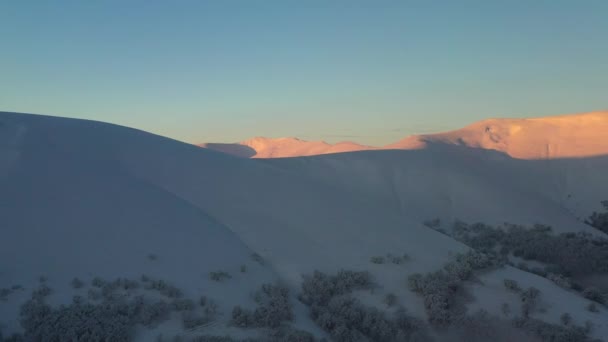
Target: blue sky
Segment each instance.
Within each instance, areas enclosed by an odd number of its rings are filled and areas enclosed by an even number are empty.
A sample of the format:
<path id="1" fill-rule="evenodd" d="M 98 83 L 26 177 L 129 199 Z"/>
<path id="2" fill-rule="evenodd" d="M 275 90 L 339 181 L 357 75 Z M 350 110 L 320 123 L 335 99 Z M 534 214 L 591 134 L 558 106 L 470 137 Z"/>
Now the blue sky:
<path id="1" fill-rule="evenodd" d="M 295 136 L 313 140 L 322 139 L 333 142 L 347 139 L 380 146 L 409 134 L 453 129 L 486 117 L 524 117 L 608 109 L 608 0 L 474 1 L 292 1 L 288 0 L 198 1 L 23 1 L 0 1 L 0 110 L 46 114 L 100 120 L 139 128 L 189 142 L 232 142 L 255 136 Z"/>

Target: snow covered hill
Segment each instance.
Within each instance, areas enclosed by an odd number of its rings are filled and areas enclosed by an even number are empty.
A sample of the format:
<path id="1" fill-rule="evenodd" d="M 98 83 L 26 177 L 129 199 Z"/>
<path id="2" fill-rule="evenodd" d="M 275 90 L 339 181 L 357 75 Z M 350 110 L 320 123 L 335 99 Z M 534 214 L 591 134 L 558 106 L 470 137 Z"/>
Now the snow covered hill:
<path id="1" fill-rule="evenodd" d="M 524 119 L 490 119 L 477 122 L 461 129 L 445 133 L 422 135 L 408 137 L 394 144 L 389 145 L 384 148 L 406 149 L 419 148 L 429 143 L 440 143 L 487 149 L 503 152 L 514 158 L 527 159 L 577 158 L 599 156 L 608 154 L 608 140 L 605 135 L 608 130 L 608 111 Z"/>
<path id="2" fill-rule="evenodd" d="M 245 141 L 231 144 L 211 143 L 206 143 L 198 145 L 201 147 L 235 155 L 240 157 L 257 158 L 275 158 L 301 156 L 307 156 L 325 154 L 347 152 L 373 149 L 372 147 L 361 145 L 351 142 L 341 142 L 334 144 L 329 144 L 323 141 L 307 141 L 291 137 L 277 138 L 256 137 Z"/>
<path id="3" fill-rule="evenodd" d="M 372 289 L 353 292 L 362 303 L 390 315 L 396 310 L 385 303 L 390 294 L 414 317 L 425 319 L 430 315 L 424 299 L 407 288 L 409 275 L 438 271 L 458 254 L 470 249 L 449 234 L 423 225 L 423 221 L 440 218 L 446 231 L 451 220 L 550 224 L 558 232 L 585 231 L 604 236 L 578 220 L 596 210 L 607 192 L 605 157 L 570 160 L 532 161 L 514 160 L 503 154 L 459 146 L 431 145 L 417 151 L 372 151 L 286 159 L 243 159 L 128 128 L 90 121 L 0 112 L 0 216 L 2 220 L 0 247 L 0 327 L 5 336 L 24 331 L 20 307 L 34 295 L 25 313 L 37 312 L 26 321 L 42 324 L 35 316 L 59 305 L 83 300 L 92 304 L 139 303 L 133 320 L 121 321 L 135 340 L 146 341 L 162 336 L 226 335 L 270 340 L 277 327 L 267 324 L 247 328 L 235 323 L 233 307 L 264 307 L 264 292 L 282 298 L 278 291 L 257 292 L 265 282 L 286 287 L 294 318 L 281 324 L 339 342 L 337 332 L 319 324 L 319 317 L 310 316 L 310 302 L 296 298 L 302 291 L 302 276 L 318 270 L 332 275 L 342 269 L 368 272 L 376 285 Z M 595 313 L 585 309 L 589 300 L 542 277 L 508 265 L 480 274 L 481 282 L 464 281 L 472 296 L 467 306 L 501 316 L 502 304 L 508 303 L 516 310 L 519 298 L 501 285 L 504 278 L 516 279 L 523 288 L 534 286 L 542 292 L 542 307 L 531 317 L 558 325 L 562 313 L 568 312 L 578 326 L 589 320 L 593 325 L 592 337 L 608 336 L 608 310 L 600 304 Z M 152 305 L 160 300 L 169 304 L 164 320 L 158 312 L 164 305 Z M 432 329 L 431 336 L 441 341 L 446 331 Z M 81 308 L 73 303 L 69 310 Z M 201 295 L 208 299 L 199 304 Z"/>
<path id="4" fill-rule="evenodd" d="M 523 119 L 490 119 L 477 122 L 458 130 L 442 133 L 409 136 L 395 143 L 380 147 L 365 146 L 349 142 L 340 143 L 333 145 L 322 142 L 311 142 L 293 138 L 257 138 L 234 144 L 202 144 L 198 146 L 248 158 L 274 158 L 306 156 L 355 151 L 393 149 L 413 150 L 423 148 L 430 144 L 446 144 L 499 151 L 517 159 L 541 159 L 578 158 L 608 155 L 608 140 L 605 136 L 608 131 L 608 111 L 577 114 Z"/>

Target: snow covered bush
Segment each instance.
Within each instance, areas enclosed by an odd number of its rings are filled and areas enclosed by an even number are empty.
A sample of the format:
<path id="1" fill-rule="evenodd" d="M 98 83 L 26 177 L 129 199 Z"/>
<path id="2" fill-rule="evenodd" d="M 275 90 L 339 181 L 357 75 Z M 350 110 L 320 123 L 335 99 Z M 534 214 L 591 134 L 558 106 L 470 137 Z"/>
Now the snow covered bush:
<path id="1" fill-rule="evenodd" d="M 494 265 L 494 260 L 483 253 L 471 251 L 467 253 L 457 255 L 454 261 L 449 262 L 440 270 L 423 275 L 421 274 L 413 274 L 408 279 L 408 285 L 410 290 L 424 298 L 424 304 L 430 323 L 435 326 L 444 327 L 449 325 L 463 314 L 462 307 L 458 306 L 456 302 L 457 293 L 461 288 L 463 282 L 470 279 L 474 271 L 482 270 Z"/>
<path id="2" fill-rule="evenodd" d="M 188 311 L 193 310 L 195 306 L 193 301 L 190 299 L 177 298 L 179 299 L 174 299 L 171 304 L 172 309 L 176 311 Z"/>
<path id="3" fill-rule="evenodd" d="M 259 254 L 254 252 L 251 255 L 252 260 L 258 263 L 263 266 L 264 264 L 265 266 L 265 261 Z"/>
<path id="4" fill-rule="evenodd" d="M 390 253 L 389 252 L 386 256 L 386 260 L 391 263 L 394 264 L 402 264 L 410 259 L 409 255 L 406 253 L 400 256 L 396 256 Z"/>
<path id="5" fill-rule="evenodd" d="M 162 295 L 169 298 L 179 298 L 183 295 L 181 290 L 174 286 L 162 280 L 154 280 L 150 279 L 145 285 L 145 289 L 150 290 L 154 290 L 158 292 Z"/>
<path id="6" fill-rule="evenodd" d="M 22 305 L 20 313 L 20 322 L 24 332 L 24 340 L 30 341 L 131 341 L 133 336 L 134 328 L 138 323 L 147 326 L 153 326 L 167 319 L 171 310 L 168 304 L 162 301 L 154 303 L 147 303 L 142 296 L 133 298 L 123 297 L 117 298 L 110 296 L 95 304 L 86 302 L 80 297 L 71 304 L 53 308 L 44 302 L 44 298 L 33 294 L 31 299 Z"/>
<path id="7" fill-rule="evenodd" d="M 244 309 L 239 306 L 234 307 L 232 314 L 232 324 L 236 326 L 245 328 L 254 327 L 263 327 L 276 328 L 280 326 L 285 322 L 293 321 L 294 316 L 292 310 L 292 306 L 289 300 L 289 291 L 287 287 L 279 285 L 263 284 L 255 296 L 258 307 L 253 310 Z"/>
<path id="8" fill-rule="evenodd" d="M 160 300 L 155 302 L 148 304 L 142 307 L 137 317 L 137 322 L 142 325 L 152 327 L 161 322 L 169 318 L 171 312 L 171 308 L 169 304 L 162 300 Z"/>
<path id="9" fill-rule="evenodd" d="M 563 313 L 560 317 L 560 321 L 563 325 L 567 326 L 571 324 L 572 322 L 572 316 L 568 313 Z"/>
<path id="10" fill-rule="evenodd" d="M 32 299 L 41 301 L 43 300 L 52 293 L 52 289 L 45 284 L 44 283 L 39 286 L 39 288 L 33 291 L 32 295 Z"/>
<path id="11" fill-rule="evenodd" d="M 384 303 L 389 307 L 393 307 L 397 302 L 397 296 L 391 292 L 384 297 Z"/>
<path id="12" fill-rule="evenodd" d="M 520 299 L 522 303 L 522 313 L 523 317 L 528 317 L 536 308 L 539 300 L 540 294 L 540 290 L 534 287 L 531 287 L 526 290 L 520 293 Z"/>
<path id="13" fill-rule="evenodd" d="M 608 201 L 602 201 L 601 203 L 606 211 L 602 213 L 595 212 L 584 222 L 591 226 L 603 232 L 608 234 Z"/>
<path id="14" fill-rule="evenodd" d="M 552 273 L 559 274 L 565 278 L 602 273 L 608 273 L 608 239 L 595 236 L 585 232 L 554 234 L 549 226 L 539 225 L 528 227 L 506 223 L 502 226 L 497 228 L 479 223 L 468 225 L 460 222 L 454 225 L 454 237 L 473 248 L 504 259 L 510 254 L 528 260 L 535 260 L 552 266 L 549 271 L 540 269 L 528 270 L 545 277 Z M 560 284 L 566 284 L 560 280 Z"/>
<path id="15" fill-rule="evenodd" d="M 377 309 L 372 307 L 366 307 L 350 295 L 341 295 L 331 299 L 326 306 L 314 306 L 311 311 L 311 317 L 321 328 L 329 333 L 333 341 L 341 342 L 352 341 L 408 341 L 412 340 L 425 341 L 429 340 L 424 324 L 418 320 L 407 316 L 403 310 L 398 311 L 394 317 L 390 317 Z"/>
<path id="16" fill-rule="evenodd" d="M 596 304 L 594 303 L 589 303 L 587 306 L 587 310 L 594 313 L 600 312 L 599 311 Z"/>
<path id="17" fill-rule="evenodd" d="M 560 274 L 551 273 L 547 273 L 545 277 L 560 287 L 566 289 L 571 289 L 572 285 L 571 281 L 567 278 Z"/>
<path id="18" fill-rule="evenodd" d="M 441 333 L 442 337 L 441 341 L 483 342 L 540 342 L 538 339 L 530 336 L 525 332 L 512 326 L 511 320 L 501 319 L 492 315 L 485 311 L 481 310 L 465 316 L 448 329 Z"/>
<path id="19" fill-rule="evenodd" d="M 315 342 L 315 338 L 311 333 L 301 330 L 296 329 L 290 326 L 286 326 L 271 331 L 268 336 L 268 341 L 271 342 Z"/>
<path id="20" fill-rule="evenodd" d="M 319 271 L 315 271 L 312 275 L 305 275 L 302 285 L 302 291 L 299 298 L 302 302 L 308 305 L 326 305 L 332 297 L 338 296 L 344 294 L 349 293 L 357 289 L 370 289 L 372 285 L 371 275 L 367 272 L 360 272 L 345 270 L 341 270 L 335 275 L 329 275 Z"/>
<path id="21" fill-rule="evenodd" d="M 385 262 L 385 258 L 381 256 L 374 256 L 370 258 L 370 262 L 376 264 L 384 264 Z"/>
<path id="22" fill-rule="evenodd" d="M 504 279 L 504 285 L 507 290 L 514 292 L 520 292 L 521 290 L 518 283 L 514 280 L 508 279 Z"/>
<path id="23" fill-rule="evenodd" d="M 129 307 L 123 304 L 103 305 L 75 305 L 65 306 L 58 309 L 53 309 L 49 306 L 36 300 L 30 300 L 21 307 L 21 324 L 25 331 L 25 340 L 38 341 L 127 341 L 132 340 L 130 313 Z"/>
<path id="24" fill-rule="evenodd" d="M 211 280 L 219 282 L 224 280 L 232 278 L 232 276 L 228 273 L 224 271 L 211 271 L 213 272 L 209 272 L 209 277 Z"/>
<path id="25" fill-rule="evenodd" d="M 242 308 L 242 307 L 238 305 L 233 308 L 231 315 L 231 323 L 237 327 L 246 328 L 254 326 L 253 319 L 253 315 L 251 311 Z"/>
<path id="26" fill-rule="evenodd" d="M 601 304 L 606 304 L 606 295 L 603 294 L 598 288 L 594 287 L 588 287 L 582 292 L 583 296 L 583 297 Z"/>
<path id="27" fill-rule="evenodd" d="M 359 289 L 369 289 L 372 285 L 371 276 L 366 272 L 342 271 L 333 276 L 317 271 L 310 275 L 304 276 L 302 287 L 302 292 L 299 297 L 302 302 L 310 307 L 310 316 L 317 325 L 330 334 L 333 341 L 409 341 L 417 337 L 420 342 L 428 339 L 424 323 L 406 315 L 404 310 L 398 310 L 392 318 L 375 308 L 365 306 L 352 296 L 352 292 Z"/>
<path id="28" fill-rule="evenodd" d="M 92 281 L 92 285 L 95 287 L 102 288 L 105 283 L 105 281 L 99 277 L 94 277 Z"/>
<path id="29" fill-rule="evenodd" d="M 562 342 L 589 342 L 593 341 L 587 336 L 587 333 L 584 328 L 571 325 L 567 326 L 562 326 L 545 322 L 540 320 L 528 318 L 518 318 L 513 321 L 514 326 L 527 332 L 541 339 L 541 341 Z"/>

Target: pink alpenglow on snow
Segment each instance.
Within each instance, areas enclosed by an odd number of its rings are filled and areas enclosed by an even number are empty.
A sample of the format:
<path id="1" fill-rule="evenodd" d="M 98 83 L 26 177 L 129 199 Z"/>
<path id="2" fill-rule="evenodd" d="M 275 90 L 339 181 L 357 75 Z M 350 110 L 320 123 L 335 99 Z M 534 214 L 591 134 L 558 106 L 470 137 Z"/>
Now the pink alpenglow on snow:
<path id="1" fill-rule="evenodd" d="M 608 111 L 595 112 L 534 118 L 514 119 L 502 118 L 482 120 L 457 130 L 441 133 L 409 136 L 395 143 L 380 147 L 365 146 L 352 142 L 343 142 L 331 144 L 321 141 L 306 141 L 295 138 L 270 138 L 258 137 L 238 143 L 229 144 L 207 143 L 198 146 L 242 157 L 253 158 L 273 158 L 306 156 L 367 150 L 377 150 L 392 149 L 411 150 L 424 148 L 429 144 L 445 144 L 500 151 L 514 158 L 521 159 L 546 159 L 590 157 L 608 154 Z"/>

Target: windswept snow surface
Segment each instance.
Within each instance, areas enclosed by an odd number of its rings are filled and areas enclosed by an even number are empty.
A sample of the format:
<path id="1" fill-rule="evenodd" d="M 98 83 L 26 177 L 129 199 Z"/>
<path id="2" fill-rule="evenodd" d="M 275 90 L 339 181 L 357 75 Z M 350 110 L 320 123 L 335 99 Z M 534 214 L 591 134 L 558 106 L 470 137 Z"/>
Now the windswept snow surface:
<path id="1" fill-rule="evenodd" d="M 605 157 L 580 160 L 518 161 L 496 152 L 440 145 L 414 151 L 371 151 L 298 158 L 263 160 L 240 158 L 124 127 L 90 121 L 1 112 L 0 117 L 0 216 L 3 222 L 0 243 L 0 288 L 21 284 L 26 290 L 9 296 L 6 302 L 0 302 L 0 322 L 3 332 L 19 331 L 18 314 L 19 306 L 37 285 L 39 276 L 48 277 L 53 303 L 68 303 L 74 293 L 69 284 L 73 277 L 89 280 L 96 276 L 105 278 L 149 276 L 169 281 L 193 297 L 204 295 L 217 301 L 223 314 L 212 333 L 231 333 L 225 326 L 234 305 L 254 306 L 251 294 L 262 283 L 280 281 L 290 285 L 293 294 L 298 293 L 302 275 L 317 270 L 334 272 L 340 269 L 369 270 L 380 286 L 373 295 L 380 309 L 384 294 L 394 292 L 410 313 L 424 318 L 423 302 L 405 287 L 408 274 L 438 270 L 455 253 L 467 251 L 468 247 L 420 223 L 427 219 L 529 223 L 539 222 L 554 225 L 557 231 L 592 230 L 577 219 L 593 211 L 607 191 Z M 582 302 L 579 296 L 532 277 L 529 281 L 543 291 L 546 303 Z M 412 260 L 403 265 L 376 265 L 369 262 L 371 256 L 407 253 Z M 296 326 L 318 334 L 302 305 L 296 308 Z M 608 335 L 606 310 L 592 317 L 596 327 L 593 334 L 599 337 Z M 234 277 L 220 283 L 210 281 L 207 273 L 217 270 L 227 271 Z M 481 285 L 480 294 L 504 291 L 490 282 Z M 167 324 L 156 329 L 169 335 L 178 332 L 178 324 Z M 527 272 L 509 268 L 510 278 L 529 279 Z M 263 256 L 264 266 L 251 261 L 252 252 Z M 492 303 L 478 305 L 498 314 Z M 141 331 L 139 339 L 144 340 L 156 335 Z M 572 310 L 573 318 L 589 314 Z M 242 264 L 248 265 L 248 273 L 239 273 Z"/>

